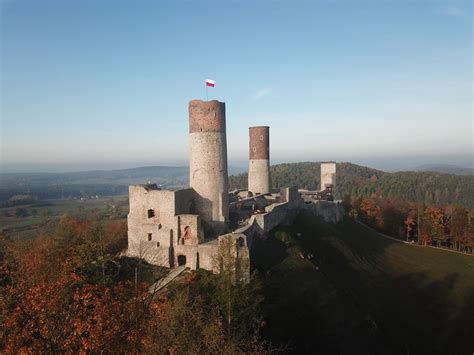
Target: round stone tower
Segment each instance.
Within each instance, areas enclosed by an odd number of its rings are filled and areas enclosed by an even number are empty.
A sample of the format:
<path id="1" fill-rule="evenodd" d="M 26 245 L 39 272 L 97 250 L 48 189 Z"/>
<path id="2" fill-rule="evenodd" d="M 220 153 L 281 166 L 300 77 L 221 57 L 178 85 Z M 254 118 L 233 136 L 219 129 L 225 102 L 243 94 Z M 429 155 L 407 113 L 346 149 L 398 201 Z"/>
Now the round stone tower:
<path id="1" fill-rule="evenodd" d="M 189 142 L 190 186 L 200 195 L 196 202 L 197 211 L 201 216 L 204 226 L 206 238 L 216 236 L 226 232 L 229 213 L 227 155 L 225 103 L 214 100 L 210 101 L 192 100 L 189 104 Z"/>
<path id="2" fill-rule="evenodd" d="M 249 161 L 248 184 L 248 190 L 254 194 L 267 193 L 271 192 L 270 166 L 269 163 L 269 127 L 267 126 L 249 127 Z"/>

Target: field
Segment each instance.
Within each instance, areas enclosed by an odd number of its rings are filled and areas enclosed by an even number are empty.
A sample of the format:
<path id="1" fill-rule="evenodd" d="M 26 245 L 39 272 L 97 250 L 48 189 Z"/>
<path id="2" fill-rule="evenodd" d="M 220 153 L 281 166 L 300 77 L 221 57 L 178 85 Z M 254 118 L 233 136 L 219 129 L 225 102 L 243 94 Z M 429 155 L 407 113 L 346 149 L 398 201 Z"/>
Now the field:
<path id="1" fill-rule="evenodd" d="M 92 199 L 82 199 L 46 200 L 27 205 L 0 208 L 0 231 L 8 235 L 13 238 L 28 238 L 32 237 L 40 230 L 47 230 L 54 227 L 58 218 L 65 214 L 80 218 L 89 219 L 107 219 L 126 218 L 128 211 L 128 196 L 113 196 L 115 197 Z"/>
<path id="2" fill-rule="evenodd" d="M 474 257 L 400 243 L 383 238 L 376 233 L 352 221 L 346 221 L 336 226 L 324 224 L 308 216 L 301 215 L 291 228 L 277 228 L 266 242 L 257 245 L 252 256 L 262 276 L 266 298 L 264 307 L 267 315 L 267 325 L 264 330 L 264 337 L 282 346 L 286 345 L 292 353 L 385 354 L 471 354 L 474 350 Z"/>

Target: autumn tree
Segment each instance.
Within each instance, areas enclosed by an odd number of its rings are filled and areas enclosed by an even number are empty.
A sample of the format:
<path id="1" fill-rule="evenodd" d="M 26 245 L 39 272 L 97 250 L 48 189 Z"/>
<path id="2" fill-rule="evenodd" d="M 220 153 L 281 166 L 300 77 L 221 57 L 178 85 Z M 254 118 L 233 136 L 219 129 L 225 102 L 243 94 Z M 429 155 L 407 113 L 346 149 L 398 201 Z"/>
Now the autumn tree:
<path id="1" fill-rule="evenodd" d="M 466 235 L 468 231 L 469 218 L 469 213 L 464 207 L 460 206 L 455 206 L 450 209 L 449 214 L 449 235 L 453 242 L 455 246 L 455 248 L 459 250 L 461 246 L 461 242 L 464 241 Z"/>
<path id="2" fill-rule="evenodd" d="M 381 222 L 381 213 L 380 215 L 381 209 L 372 198 L 363 198 L 360 200 L 360 204 L 358 204 L 358 211 L 357 209 L 358 218 L 363 222 L 369 225 L 376 227 L 380 227 L 382 223 Z"/>
<path id="3" fill-rule="evenodd" d="M 432 206 L 425 208 L 421 217 L 420 228 L 421 240 L 425 246 L 434 242 L 438 245 L 441 242 L 446 238 L 444 231 L 443 219 L 444 215 L 444 211 L 438 207 Z"/>

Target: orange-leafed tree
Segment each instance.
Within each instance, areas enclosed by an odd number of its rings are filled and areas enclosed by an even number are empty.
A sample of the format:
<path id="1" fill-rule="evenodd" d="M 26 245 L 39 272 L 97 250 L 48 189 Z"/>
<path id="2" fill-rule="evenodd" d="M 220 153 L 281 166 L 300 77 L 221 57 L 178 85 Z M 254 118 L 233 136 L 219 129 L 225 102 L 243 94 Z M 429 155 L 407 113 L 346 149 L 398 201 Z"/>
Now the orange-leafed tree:
<path id="1" fill-rule="evenodd" d="M 421 240 L 425 246 L 433 241 L 438 244 L 446 239 L 444 221 L 444 212 L 442 208 L 438 207 L 431 206 L 424 209 L 421 221 L 421 226 L 420 230 L 421 236 Z"/>
<path id="2" fill-rule="evenodd" d="M 380 227 L 382 223 L 381 222 L 381 209 L 372 198 L 362 198 L 358 207 L 358 216 L 361 220 L 361 221 L 374 227 Z"/>

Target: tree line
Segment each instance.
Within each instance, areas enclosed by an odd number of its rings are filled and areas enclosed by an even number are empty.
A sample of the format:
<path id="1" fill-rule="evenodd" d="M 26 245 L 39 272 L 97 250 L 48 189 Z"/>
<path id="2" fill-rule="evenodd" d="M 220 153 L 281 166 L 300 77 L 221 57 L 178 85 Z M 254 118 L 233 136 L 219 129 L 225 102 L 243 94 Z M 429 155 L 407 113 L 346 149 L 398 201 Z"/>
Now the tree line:
<path id="1" fill-rule="evenodd" d="M 409 203 L 378 197 L 359 197 L 352 200 L 347 195 L 344 200 L 345 209 L 351 217 L 355 218 L 372 227 L 391 236 L 404 240 L 421 244 L 449 248 L 472 253 L 474 246 L 474 209 L 469 209 L 459 205 L 438 206 L 415 203 Z"/>
<path id="2" fill-rule="evenodd" d="M 444 205 L 457 204 L 469 208 L 474 208 L 474 175 L 461 176 L 434 172 L 402 172 L 390 173 L 350 163 L 337 163 L 335 198 L 341 199 L 346 195 L 356 198 L 377 196 L 390 199 L 396 199 L 432 205 Z M 271 167 L 272 187 L 276 189 L 287 186 L 297 185 L 299 188 L 313 190 L 320 189 L 320 162 L 304 162 L 299 163 L 279 164 Z M 247 189 L 247 173 L 229 177 L 230 189 Z"/>

